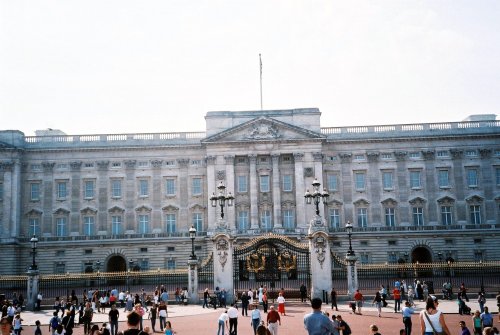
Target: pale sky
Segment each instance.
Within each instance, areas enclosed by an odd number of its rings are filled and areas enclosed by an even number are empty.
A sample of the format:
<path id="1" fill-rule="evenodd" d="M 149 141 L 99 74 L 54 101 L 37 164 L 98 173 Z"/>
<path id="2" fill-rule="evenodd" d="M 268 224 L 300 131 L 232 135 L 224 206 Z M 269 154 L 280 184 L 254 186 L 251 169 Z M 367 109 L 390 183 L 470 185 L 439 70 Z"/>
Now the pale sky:
<path id="1" fill-rule="evenodd" d="M 36 129 L 55 128 L 70 134 L 205 131 L 204 117 L 208 111 L 260 110 L 259 69 L 259 52 L 263 62 L 263 109 L 280 109 L 318 107 L 322 113 L 321 126 L 339 126 L 459 121 L 471 114 L 498 114 L 500 103 L 500 0 L 407 0 L 346 0 L 342 1 L 288 0 L 178 0 L 150 0 L 146 1 L 114 0 L 0 0 L 0 130 L 16 129 L 33 136 Z"/>

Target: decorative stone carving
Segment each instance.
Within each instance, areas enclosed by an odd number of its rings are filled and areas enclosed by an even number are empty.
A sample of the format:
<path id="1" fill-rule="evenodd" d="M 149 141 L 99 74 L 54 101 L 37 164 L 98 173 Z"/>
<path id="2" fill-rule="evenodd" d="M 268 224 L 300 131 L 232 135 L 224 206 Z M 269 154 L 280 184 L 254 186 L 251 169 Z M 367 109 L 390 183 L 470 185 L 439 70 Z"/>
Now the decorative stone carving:
<path id="1" fill-rule="evenodd" d="M 339 153 L 339 157 L 340 157 L 342 163 L 347 163 L 351 162 L 352 157 L 352 153 Z"/>
<path id="2" fill-rule="evenodd" d="M 293 153 L 294 159 L 296 162 L 301 161 L 303 161 L 304 155 L 304 153 Z"/>
<path id="3" fill-rule="evenodd" d="M 273 154 L 271 155 L 272 161 L 273 163 L 277 163 L 279 162 L 280 154 Z"/>
<path id="4" fill-rule="evenodd" d="M 367 154 L 367 158 L 369 162 L 377 162 L 379 158 L 379 152 L 368 152 Z"/>
<path id="5" fill-rule="evenodd" d="M 72 171 L 76 171 L 80 170 L 82 163 L 82 161 L 73 161 L 69 163 L 70 167 Z"/>
<path id="6" fill-rule="evenodd" d="M 97 161 L 97 165 L 99 170 L 107 170 L 109 165 L 109 161 Z"/>
<path id="7" fill-rule="evenodd" d="M 210 165 L 211 165 L 215 164 L 216 160 L 217 157 L 215 156 L 206 156 L 205 159 L 206 163 Z"/>
<path id="8" fill-rule="evenodd" d="M 398 151 L 394 152 L 394 154 L 396 158 L 397 161 L 402 161 L 406 160 L 407 154 L 407 152 L 405 151 Z"/>
<path id="9" fill-rule="evenodd" d="M 45 162 L 47 161 L 41 163 L 41 164 L 44 171 L 45 172 L 49 172 L 53 171 L 54 165 L 55 167 L 55 162 Z"/>
<path id="10" fill-rule="evenodd" d="M 459 149 L 450 149 L 450 152 L 453 158 L 454 159 L 458 159 L 462 158 L 463 154 L 463 150 Z"/>
<path id="11" fill-rule="evenodd" d="M 184 167 L 188 166 L 188 165 L 190 161 L 189 159 L 177 159 L 178 165 L 182 167 Z"/>
<path id="12" fill-rule="evenodd" d="M 249 130 L 249 132 L 246 137 L 249 139 L 259 140 L 260 139 L 275 139 L 281 137 L 276 126 L 272 124 L 270 124 L 266 122 L 261 122 L 254 125 L 253 125 L 252 129 Z"/>
<path id="13" fill-rule="evenodd" d="M 424 160 L 433 160 L 435 157 L 435 151 L 433 150 L 422 150 L 422 154 L 424 158 Z"/>
<path id="14" fill-rule="evenodd" d="M 216 175 L 217 180 L 225 180 L 226 176 L 226 171 L 224 170 L 219 170 L 216 172 L 217 176 Z"/>
<path id="15" fill-rule="evenodd" d="M 322 161 L 324 156 L 321 152 L 314 152 L 312 153 L 313 159 L 314 161 L 319 162 L 317 161 Z"/>
<path id="16" fill-rule="evenodd" d="M 307 167 L 305 168 L 304 169 L 304 177 L 313 177 L 314 175 L 314 171 L 312 167 Z"/>
<path id="17" fill-rule="evenodd" d="M 487 148 L 481 148 L 480 147 L 479 152 L 481 156 L 481 158 L 485 159 L 490 157 L 491 155 L 491 151 L 492 153 L 491 149 Z"/>
<path id="18" fill-rule="evenodd" d="M 97 209 L 89 207 L 87 207 L 80 210 L 80 211 L 82 215 L 96 215 L 97 213 Z"/>
<path id="19" fill-rule="evenodd" d="M 437 200 L 437 202 L 441 205 L 448 206 L 452 206 L 454 203 L 455 201 L 456 200 L 448 196 L 445 196 Z"/>
<path id="20" fill-rule="evenodd" d="M 423 198 L 419 197 L 416 197 L 410 200 L 409 199 L 409 203 L 413 206 L 423 206 L 426 202 L 427 201 Z"/>
<path id="21" fill-rule="evenodd" d="M 386 198 L 388 199 L 385 199 L 380 203 L 386 206 L 395 207 L 397 205 L 397 201 L 395 199 L 391 198 Z"/>
<path id="22" fill-rule="evenodd" d="M 136 165 L 136 160 L 125 160 L 124 163 L 127 169 L 128 168 L 134 168 Z"/>
<path id="23" fill-rule="evenodd" d="M 287 250 L 286 249 L 283 253 L 278 256 L 278 269 L 282 271 L 290 272 L 292 270 L 296 270 L 297 268 L 297 256 L 292 254 Z"/>
<path id="24" fill-rule="evenodd" d="M 222 238 L 221 238 L 217 240 L 216 245 L 217 254 L 219 259 L 219 263 L 221 264 L 222 270 L 224 272 L 224 268 L 227 261 L 228 255 L 229 243 L 226 239 Z"/>
<path id="25" fill-rule="evenodd" d="M 163 160 L 155 159 L 156 160 L 151 160 L 151 164 L 153 167 L 154 168 L 161 168 L 163 163 Z"/>
<path id="26" fill-rule="evenodd" d="M 326 238 L 322 235 L 317 235 L 313 240 L 314 252 L 320 265 L 321 269 L 323 268 L 323 264 L 325 260 L 326 248 Z"/>
<path id="27" fill-rule="evenodd" d="M 235 164 L 234 163 L 235 156 L 233 155 L 228 155 L 224 156 L 224 157 L 226 164 L 231 165 Z"/>
<path id="28" fill-rule="evenodd" d="M 251 164 L 256 164 L 257 156 L 258 155 L 253 154 L 249 154 L 251 155 L 248 155 L 249 160 Z"/>

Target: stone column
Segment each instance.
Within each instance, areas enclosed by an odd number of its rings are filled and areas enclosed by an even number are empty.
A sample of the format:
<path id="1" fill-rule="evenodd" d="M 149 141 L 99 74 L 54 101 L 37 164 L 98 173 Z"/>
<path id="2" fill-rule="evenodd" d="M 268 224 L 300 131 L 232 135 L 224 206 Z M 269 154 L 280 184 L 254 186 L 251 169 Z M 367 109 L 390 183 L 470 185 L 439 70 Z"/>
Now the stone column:
<path id="1" fill-rule="evenodd" d="M 309 233 L 308 237 L 309 241 L 309 248 L 311 257 L 310 261 L 311 279 L 311 298 L 319 298 L 323 300 L 323 294 L 325 291 L 328 295 L 332 288 L 331 265 L 331 260 L 330 247 L 328 237 L 324 223 L 320 217 L 319 222 L 316 217 L 310 223 Z"/>
<path id="2" fill-rule="evenodd" d="M 234 165 L 234 155 L 228 155 L 224 156 L 226 164 L 226 196 L 230 191 L 234 197 L 235 193 L 235 183 L 234 176 L 235 178 Z M 225 208 L 228 227 L 231 229 L 236 229 L 235 206 L 229 206 L 226 204 Z"/>
<path id="3" fill-rule="evenodd" d="M 36 304 L 39 288 L 39 271 L 36 269 L 29 269 L 27 273 L 28 275 L 27 291 L 26 295 L 27 299 L 27 305 L 26 303 L 27 310 L 34 311 L 35 311 Z"/>
<path id="4" fill-rule="evenodd" d="M 198 289 L 198 260 L 196 259 L 189 259 L 188 262 L 188 300 L 190 304 L 198 304 L 199 302 Z"/>
<path id="5" fill-rule="evenodd" d="M 215 229 L 216 225 L 217 216 L 216 209 L 218 207 L 212 207 L 210 199 L 214 191 L 217 195 L 215 169 L 216 156 L 206 156 L 207 170 L 207 191 L 208 195 L 207 200 L 208 198 L 207 213 L 207 230 L 211 232 Z"/>
<path id="6" fill-rule="evenodd" d="M 347 267 L 347 273 L 348 291 L 347 293 L 350 299 L 352 299 L 355 292 L 358 288 L 357 263 L 356 265 L 357 259 L 357 258 L 354 254 L 348 254 L 346 255 Z"/>
<path id="7" fill-rule="evenodd" d="M 258 205 L 258 191 L 259 193 L 258 185 L 256 167 L 256 163 L 257 155 L 249 155 L 250 169 L 250 204 L 251 202 L 250 209 L 250 213 L 251 229 L 253 230 L 259 228 Z"/>
<path id="8" fill-rule="evenodd" d="M 279 231 L 282 227 L 281 207 L 281 192 L 280 181 L 279 162 L 280 154 L 272 154 L 272 183 L 273 205 L 273 216 L 274 228 L 277 228 Z"/>
<path id="9" fill-rule="evenodd" d="M 304 196 L 305 192 L 304 181 L 305 183 L 304 176 L 303 161 L 304 153 L 294 153 L 295 169 L 295 175 L 296 195 L 295 193 L 296 205 L 297 227 L 300 228 L 305 228 L 307 223 L 306 214 L 305 201 Z"/>
<path id="10" fill-rule="evenodd" d="M 233 274 L 234 270 L 233 265 L 233 240 L 227 232 L 219 231 L 212 239 L 213 243 L 214 267 L 214 287 L 218 287 L 226 290 L 227 304 L 230 305 L 235 301 L 234 296 L 234 291 Z"/>

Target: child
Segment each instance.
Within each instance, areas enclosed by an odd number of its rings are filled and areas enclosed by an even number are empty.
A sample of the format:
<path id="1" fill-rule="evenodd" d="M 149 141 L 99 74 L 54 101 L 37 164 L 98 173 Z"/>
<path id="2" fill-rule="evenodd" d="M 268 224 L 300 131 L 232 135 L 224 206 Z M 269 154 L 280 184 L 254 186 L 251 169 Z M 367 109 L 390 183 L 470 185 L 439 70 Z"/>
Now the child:
<path id="1" fill-rule="evenodd" d="M 40 326 L 41 324 L 39 320 L 36 320 L 35 323 L 36 327 L 34 333 L 34 335 L 42 335 L 42 332 Z"/>
<path id="2" fill-rule="evenodd" d="M 165 334 L 166 335 L 171 335 L 175 334 L 175 333 L 172 328 L 171 323 L 170 321 L 166 321 Z"/>
<path id="3" fill-rule="evenodd" d="M 16 314 L 15 318 L 14 319 L 13 324 L 14 334 L 17 335 L 21 335 L 22 328 L 22 324 L 23 318 L 22 320 L 20 314 Z"/>

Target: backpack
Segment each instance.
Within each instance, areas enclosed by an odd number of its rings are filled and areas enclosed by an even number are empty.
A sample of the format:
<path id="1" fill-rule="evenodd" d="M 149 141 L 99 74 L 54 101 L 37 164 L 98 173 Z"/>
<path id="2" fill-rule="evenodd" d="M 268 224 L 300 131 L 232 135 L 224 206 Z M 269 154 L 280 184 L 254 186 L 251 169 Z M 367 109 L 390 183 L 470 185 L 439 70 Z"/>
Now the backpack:
<path id="1" fill-rule="evenodd" d="M 51 328 L 55 330 L 58 326 L 59 324 L 59 320 L 57 316 L 54 316 L 50 321 Z"/>

